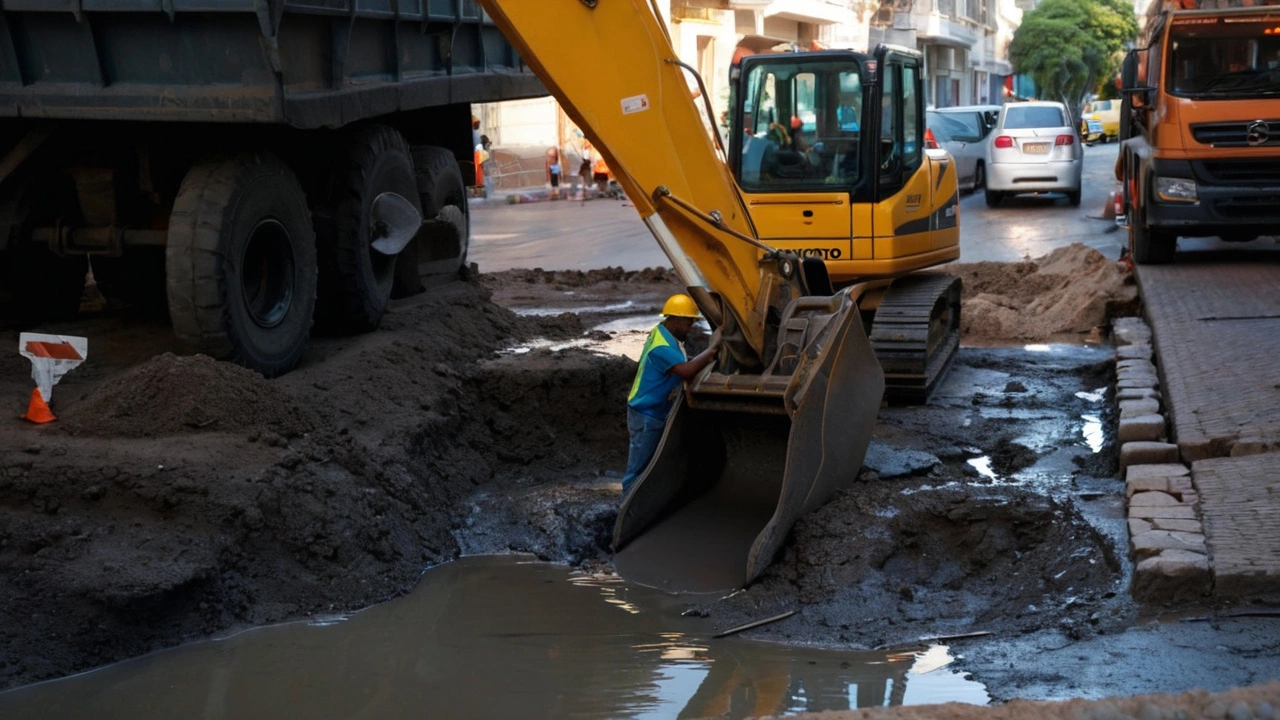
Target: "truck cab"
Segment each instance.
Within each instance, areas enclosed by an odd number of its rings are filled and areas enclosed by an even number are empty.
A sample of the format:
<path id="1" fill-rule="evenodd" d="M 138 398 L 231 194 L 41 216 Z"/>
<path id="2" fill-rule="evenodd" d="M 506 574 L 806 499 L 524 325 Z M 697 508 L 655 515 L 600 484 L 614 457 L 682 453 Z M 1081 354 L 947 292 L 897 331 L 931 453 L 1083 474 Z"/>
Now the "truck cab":
<path id="1" fill-rule="evenodd" d="M 1124 221 L 1130 226 L 1131 254 L 1138 264 L 1172 261 L 1178 236 L 1218 236 L 1227 241 L 1246 241 L 1273 232 L 1280 221 L 1280 0 L 1170 0 L 1154 3 L 1148 15 L 1142 47 L 1129 52 L 1122 69 L 1121 149 L 1115 175 L 1123 183 Z"/>

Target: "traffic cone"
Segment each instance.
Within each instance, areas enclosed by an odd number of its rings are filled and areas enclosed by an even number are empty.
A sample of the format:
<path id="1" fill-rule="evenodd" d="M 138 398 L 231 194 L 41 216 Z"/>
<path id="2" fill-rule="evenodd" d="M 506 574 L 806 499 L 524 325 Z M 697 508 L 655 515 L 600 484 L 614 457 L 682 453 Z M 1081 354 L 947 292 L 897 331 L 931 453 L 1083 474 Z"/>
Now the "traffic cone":
<path id="1" fill-rule="evenodd" d="M 28 408 L 25 414 L 20 417 L 34 423 L 41 424 L 50 422 L 56 419 L 48 405 L 43 398 L 38 387 L 33 389 L 30 399 Z"/>
<path id="2" fill-rule="evenodd" d="M 1102 215 L 1102 219 L 1107 220 L 1112 220 L 1116 217 L 1117 195 L 1116 191 L 1111 191 L 1108 196 L 1104 204 Z"/>

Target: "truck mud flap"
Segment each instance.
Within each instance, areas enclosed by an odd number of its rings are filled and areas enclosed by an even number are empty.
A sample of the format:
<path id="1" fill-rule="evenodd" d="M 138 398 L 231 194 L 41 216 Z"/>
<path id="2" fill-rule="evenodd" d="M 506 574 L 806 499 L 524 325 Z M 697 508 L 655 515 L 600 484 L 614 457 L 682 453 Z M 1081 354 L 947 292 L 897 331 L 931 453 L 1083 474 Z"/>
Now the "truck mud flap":
<path id="1" fill-rule="evenodd" d="M 682 398 L 673 409 L 655 456 L 620 509 L 614 533 L 615 567 L 623 579 L 672 591 L 709 592 L 739 588 L 757 578 L 768 567 L 798 518 L 822 505 L 839 490 L 852 484 L 859 474 L 883 394 L 884 377 L 856 311 L 844 311 L 819 358 L 795 384 L 791 412 L 767 413 L 693 408 Z"/>

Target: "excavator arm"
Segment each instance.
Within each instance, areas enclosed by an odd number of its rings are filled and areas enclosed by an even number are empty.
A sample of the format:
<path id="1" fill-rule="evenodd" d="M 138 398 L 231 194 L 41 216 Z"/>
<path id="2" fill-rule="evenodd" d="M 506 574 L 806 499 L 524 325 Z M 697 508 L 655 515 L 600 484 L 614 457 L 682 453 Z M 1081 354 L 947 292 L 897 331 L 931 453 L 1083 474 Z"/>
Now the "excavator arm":
<path id="1" fill-rule="evenodd" d="M 712 590 L 740 587 L 763 573 L 796 520 L 857 478 L 884 390 L 883 375 L 860 319 L 857 284 L 832 295 L 821 261 L 803 265 L 795 254 L 777 251 L 761 242 L 709 115 L 700 106 L 701 81 L 678 61 L 664 26 L 647 0 L 480 0 L 482 6 L 607 161 L 609 166 L 708 319 L 722 335 L 727 349 L 690 384 L 672 412 L 657 452 L 620 509 L 614 535 L 617 571 L 632 581 L 678 590 Z M 825 294 L 809 292 L 825 284 Z"/>
<path id="2" fill-rule="evenodd" d="M 698 87 L 692 74 L 679 63 L 663 25 L 645 0 L 557 0 L 553 2 L 482 0 L 484 8 L 606 160 L 616 178 L 709 319 L 740 332 L 746 347 L 738 347 L 747 363 L 764 361 L 766 313 L 787 280 L 778 270 L 778 262 L 792 262 L 770 254 L 768 247 L 758 242 L 748 214 L 705 115 L 694 98 Z M 702 289 L 719 299 L 716 304 Z"/>

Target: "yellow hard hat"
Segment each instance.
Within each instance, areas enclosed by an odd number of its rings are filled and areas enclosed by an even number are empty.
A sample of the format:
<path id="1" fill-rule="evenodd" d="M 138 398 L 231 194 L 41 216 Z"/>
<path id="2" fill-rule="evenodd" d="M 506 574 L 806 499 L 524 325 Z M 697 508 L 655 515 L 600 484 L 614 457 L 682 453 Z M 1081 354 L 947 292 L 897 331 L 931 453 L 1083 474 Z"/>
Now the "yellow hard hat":
<path id="1" fill-rule="evenodd" d="M 698 308 L 695 302 L 689 295 L 683 294 L 674 294 L 665 303 L 662 310 L 662 314 L 666 316 L 693 318 L 699 318 L 700 316 Z"/>

